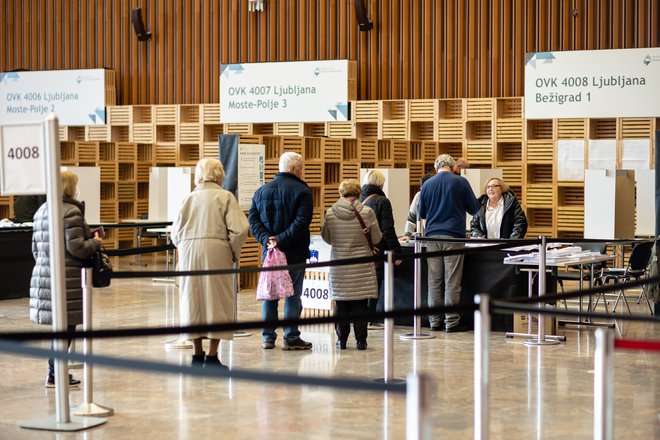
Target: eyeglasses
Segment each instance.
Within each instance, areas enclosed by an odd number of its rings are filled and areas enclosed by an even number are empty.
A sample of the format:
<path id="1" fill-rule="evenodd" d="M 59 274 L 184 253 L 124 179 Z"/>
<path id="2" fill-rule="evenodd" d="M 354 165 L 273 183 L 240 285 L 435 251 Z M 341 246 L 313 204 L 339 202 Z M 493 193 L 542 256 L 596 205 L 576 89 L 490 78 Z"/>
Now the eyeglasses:
<path id="1" fill-rule="evenodd" d="M 495 184 L 493 185 L 488 185 L 487 184 L 486 189 L 490 189 L 499 188 L 501 187 L 501 185 Z"/>

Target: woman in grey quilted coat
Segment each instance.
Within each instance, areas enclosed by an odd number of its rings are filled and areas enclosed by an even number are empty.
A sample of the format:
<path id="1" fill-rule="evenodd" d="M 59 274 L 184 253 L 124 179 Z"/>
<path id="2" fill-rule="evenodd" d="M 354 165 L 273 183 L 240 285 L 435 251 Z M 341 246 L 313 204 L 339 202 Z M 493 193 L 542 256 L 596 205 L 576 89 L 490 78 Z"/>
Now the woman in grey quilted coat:
<path id="1" fill-rule="evenodd" d="M 366 236 L 355 212 L 358 212 L 368 230 L 373 244 L 379 243 L 382 236 L 374 211 L 361 203 L 358 199 L 362 188 L 357 180 L 349 179 L 342 182 L 339 187 L 340 199 L 327 211 L 322 229 L 322 238 L 331 245 L 331 260 L 361 257 L 368 257 L 373 255 Z M 374 262 L 347 266 L 331 266 L 329 274 L 329 282 L 332 298 L 335 302 L 334 316 L 339 318 L 367 313 L 367 302 L 369 298 L 376 298 L 378 294 Z M 352 320 L 358 350 L 367 349 L 367 321 Z M 345 350 L 350 330 L 350 321 L 335 325 L 338 338 L 337 347 Z"/>
<path id="2" fill-rule="evenodd" d="M 73 331 L 76 325 L 82 323 L 82 300 L 81 269 L 85 260 L 89 259 L 100 247 L 100 238 L 97 232 L 92 238 L 91 231 L 84 218 L 84 205 L 76 199 L 78 178 L 76 174 L 70 171 L 63 171 L 61 175 L 62 183 L 63 201 L 62 205 L 64 232 L 67 323 L 69 330 Z M 30 319 L 37 324 L 52 325 L 52 308 L 49 241 L 49 225 L 48 206 L 45 202 L 38 210 L 34 217 L 32 244 L 32 252 L 36 262 L 32 272 L 30 284 Z M 48 360 L 48 375 L 46 381 L 46 387 L 54 387 L 54 370 L 53 359 Z M 80 381 L 70 377 L 70 385 L 78 385 Z"/>

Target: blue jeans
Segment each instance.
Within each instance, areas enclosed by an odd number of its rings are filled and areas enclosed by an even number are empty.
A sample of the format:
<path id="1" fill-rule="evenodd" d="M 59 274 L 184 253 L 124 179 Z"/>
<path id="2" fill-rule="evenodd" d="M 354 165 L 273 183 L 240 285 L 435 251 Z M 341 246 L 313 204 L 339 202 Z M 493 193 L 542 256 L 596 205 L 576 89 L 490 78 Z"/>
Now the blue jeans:
<path id="1" fill-rule="evenodd" d="M 292 279 L 294 295 L 284 299 L 284 315 L 283 319 L 294 319 L 299 318 L 303 308 L 301 298 L 304 275 L 304 269 L 299 270 L 290 270 L 289 273 Z M 262 303 L 262 320 L 278 320 L 278 300 L 267 301 L 267 300 Z M 287 341 L 294 341 L 300 338 L 300 332 L 297 325 L 284 327 L 284 339 Z M 276 341 L 277 335 L 274 328 L 267 328 L 265 327 L 262 332 L 262 339 L 265 341 Z"/>

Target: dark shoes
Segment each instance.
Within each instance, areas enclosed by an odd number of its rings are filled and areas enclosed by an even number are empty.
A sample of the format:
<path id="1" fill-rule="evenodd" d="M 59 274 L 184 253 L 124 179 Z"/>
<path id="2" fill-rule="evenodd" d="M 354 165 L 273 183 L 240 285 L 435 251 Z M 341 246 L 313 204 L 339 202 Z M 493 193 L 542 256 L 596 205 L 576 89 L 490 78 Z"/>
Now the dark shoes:
<path id="1" fill-rule="evenodd" d="M 73 376 L 69 374 L 69 388 L 79 388 L 81 381 L 77 379 L 73 378 Z M 45 382 L 45 387 L 48 388 L 55 388 L 55 381 L 54 376 L 49 374 Z"/>
<path id="2" fill-rule="evenodd" d="M 347 348 L 347 343 L 346 341 L 342 341 L 338 340 L 336 343 L 336 348 L 339 349 L 343 350 Z"/>
<path id="3" fill-rule="evenodd" d="M 205 354 L 203 351 L 201 355 L 192 355 L 192 360 L 191 365 L 194 366 L 202 367 L 204 364 Z"/>
<path id="4" fill-rule="evenodd" d="M 430 326 L 430 331 L 432 331 L 432 332 L 445 330 L 445 326 L 444 322 L 442 322 L 437 326 Z"/>
<path id="5" fill-rule="evenodd" d="M 451 333 L 466 332 L 470 330 L 467 325 L 460 323 L 456 325 L 455 326 L 446 328 L 445 330 L 447 333 Z"/>
<path id="6" fill-rule="evenodd" d="M 293 350 L 312 350 L 312 343 L 305 341 L 300 338 L 291 341 L 283 340 L 282 350 L 288 351 Z M 266 343 L 261 345 L 263 348 L 267 348 L 262 346 Z"/>
<path id="7" fill-rule="evenodd" d="M 357 344 L 357 350 L 366 350 L 367 348 L 367 342 L 365 341 L 358 341 Z"/>
<path id="8" fill-rule="evenodd" d="M 275 346 L 275 341 L 271 340 L 265 340 L 263 341 L 262 342 L 262 349 L 273 349 Z"/>
<path id="9" fill-rule="evenodd" d="M 217 352 L 216 354 L 212 356 L 206 355 L 204 359 L 204 368 L 215 368 L 228 369 L 228 367 L 222 364 L 219 359 Z"/>

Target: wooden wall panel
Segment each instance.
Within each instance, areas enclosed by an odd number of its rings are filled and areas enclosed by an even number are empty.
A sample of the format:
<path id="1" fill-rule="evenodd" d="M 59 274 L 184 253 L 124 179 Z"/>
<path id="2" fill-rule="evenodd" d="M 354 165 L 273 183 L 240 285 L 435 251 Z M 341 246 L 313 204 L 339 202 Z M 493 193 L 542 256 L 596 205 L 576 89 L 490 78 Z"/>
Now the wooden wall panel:
<path id="1" fill-rule="evenodd" d="M 375 27 L 370 32 L 359 32 L 352 0 L 265 0 L 264 12 L 248 12 L 246 0 L 3 0 L 0 4 L 0 71 L 19 69 L 41 70 L 108 67 L 117 71 L 118 104 L 212 103 L 218 101 L 218 76 L 221 63 L 354 58 L 358 66 L 358 98 L 363 100 L 390 99 L 518 96 L 522 94 L 525 51 L 608 49 L 660 46 L 660 3 L 656 0 L 418 0 L 363 0 Z M 150 42 L 138 42 L 130 21 L 131 8 L 141 7 L 144 22 L 154 36 Z"/>

